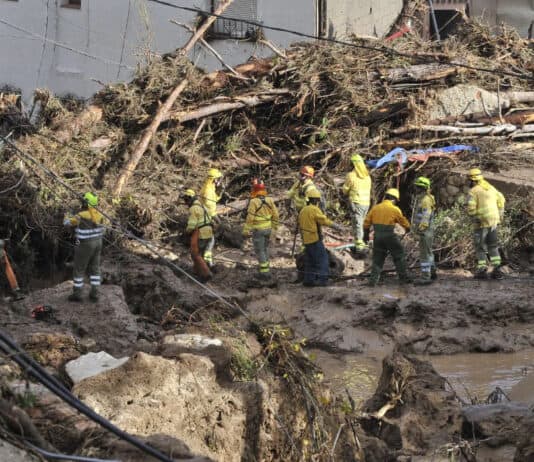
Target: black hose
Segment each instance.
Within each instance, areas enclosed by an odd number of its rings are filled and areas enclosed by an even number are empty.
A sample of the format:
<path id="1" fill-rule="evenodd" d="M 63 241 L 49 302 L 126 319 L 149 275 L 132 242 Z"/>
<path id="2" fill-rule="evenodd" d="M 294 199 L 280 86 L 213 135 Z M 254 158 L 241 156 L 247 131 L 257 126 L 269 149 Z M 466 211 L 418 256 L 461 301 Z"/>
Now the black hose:
<path id="1" fill-rule="evenodd" d="M 113 433 L 120 438 L 128 442 L 144 452 L 163 462 L 174 462 L 173 460 L 162 453 L 125 432 L 95 412 L 76 397 L 62 385 L 57 384 L 57 379 L 50 376 L 46 370 L 40 365 L 33 360 L 28 360 L 28 355 L 17 347 L 12 347 L 9 345 L 17 345 L 0 329 L 0 349 L 14 361 L 24 370 L 28 372 L 36 379 L 52 392 L 68 404 L 104 428 Z"/>

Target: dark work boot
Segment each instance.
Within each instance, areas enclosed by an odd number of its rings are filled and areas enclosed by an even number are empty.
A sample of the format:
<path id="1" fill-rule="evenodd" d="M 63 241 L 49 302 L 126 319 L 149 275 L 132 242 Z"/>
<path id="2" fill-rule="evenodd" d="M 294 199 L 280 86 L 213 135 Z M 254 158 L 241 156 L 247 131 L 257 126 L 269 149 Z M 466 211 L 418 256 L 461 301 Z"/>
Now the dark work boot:
<path id="1" fill-rule="evenodd" d="M 433 282 L 430 271 L 427 273 L 422 273 L 420 278 L 414 280 L 414 285 L 420 286 L 429 285 Z"/>
<path id="2" fill-rule="evenodd" d="M 438 278 L 436 267 L 432 267 L 431 270 L 431 280 L 437 280 Z"/>
<path id="3" fill-rule="evenodd" d="M 476 280 L 477 279 L 484 280 L 488 279 L 488 274 L 487 269 L 485 266 L 484 268 L 480 268 L 476 271 L 474 276 Z"/>
<path id="4" fill-rule="evenodd" d="M 500 280 L 504 278 L 504 274 L 501 268 L 501 266 L 498 266 L 494 268 L 491 274 L 491 278 L 495 280 Z"/>
<path id="5" fill-rule="evenodd" d="M 89 295 L 89 297 L 90 301 L 94 302 L 98 302 L 99 298 L 99 295 L 97 287 L 98 286 L 92 285 L 91 288 Z"/>
<path id="6" fill-rule="evenodd" d="M 72 294 L 69 295 L 68 298 L 69 301 L 80 302 L 82 301 L 82 289 L 74 286 Z"/>

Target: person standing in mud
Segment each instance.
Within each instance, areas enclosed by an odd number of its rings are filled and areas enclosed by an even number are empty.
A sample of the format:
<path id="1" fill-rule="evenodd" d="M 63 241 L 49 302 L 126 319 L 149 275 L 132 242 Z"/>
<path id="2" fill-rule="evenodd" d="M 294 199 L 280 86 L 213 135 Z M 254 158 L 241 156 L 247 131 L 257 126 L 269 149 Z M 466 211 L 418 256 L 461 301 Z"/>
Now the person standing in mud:
<path id="1" fill-rule="evenodd" d="M 320 192 L 313 182 L 315 171 L 312 166 L 303 166 L 299 172 L 299 178 L 292 186 L 286 194 L 288 198 L 293 200 L 292 201 L 298 213 L 307 205 L 311 192 L 317 192 L 321 196 Z"/>
<path id="2" fill-rule="evenodd" d="M 243 228 L 243 235 L 246 237 L 252 236 L 253 245 L 259 264 L 259 279 L 270 279 L 269 243 L 272 235 L 277 232 L 279 221 L 279 212 L 273 200 L 268 195 L 263 181 L 255 179 L 252 184 L 251 199 L 247 211 L 247 215 L 245 224 Z"/>
<path id="3" fill-rule="evenodd" d="M 189 214 L 186 231 L 190 236 L 190 250 L 195 274 L 204 282 L 210 279 L 212 275 L 209 266 L 208 262 L 212 263 L 212 252 L 214 241 L 214 237 L 212 223 L 212 219 L 207 209 L 197 197 L 195 191 L 191 189 L 187 189 L 182 195 L 185 202 L 189 209 Z"/>
<path id="4" fill-rule="evenodd" d="M 343 193 L 347 196 L 350 202 L 351 214 L 351 218 L 353 230 L 354 244 L 356 253 L 365 254 L 367 250 L 367 247 L 363 240 L 364 236 L 363 223 L 366 215 L 369 209 L 371 197 L 371 178 L 362 157 L 358 154 L 351 155 L 351 162 L 353 166 L 353 170 L 347 174 L 345 182 L 342 188 Z"/>
<path id="5" fill-rule="evenodd" d="M 222 178 L 223 176 L 221 171 L 215 168 L 210 168 L 207 173 L 207 177 L 200 191 L 199 199 L 203 207 L 208 213 L 210 220 L 210 226 L 212 227 L 213 223 L 219 223 L 216 210 L 217 204 L 221 198 L 223 193 Z M 212 230 L 211 237 L 203 253 L 203 258 L 209 267 L 213 270 L 213 250 L 215 243 L 213 231 Z"/>
<path id="6" fill-rule="evenodd" d="M 89 272 L 90 288 L 89 299 L 94 302 L 97 302 L 99 297 L 98 289 L 101 284 L 101 279 L 100 260 L 104 233 L 103 218 L 102 214 L 94 207 L 98 207 L 98 197 L 91 192 L 87 192 L 83 197 L 83 205 L 84 209 L 73 217 L 65 218 L 64 223 L 65 226 L 75 226 L 76 245 L 75 247 L 73 277 L 73 293 L 68 297 L 69 301 L 74 301 L 78 302 L 82 301 L 82 294 L 85 273 Z"/>
<path id="7" fill-rule="evenodd" d="M 410 230 L 410 223 L 396 205 L 400 198 L 400 193 L 396 188 L 391 188 L 386 191 L 384 200 L 381 203 L 374 206 L 367 215 L 364 222 L 364 229 L 369 229 L 372 225 L 374 232 L 373 250 L 372 261 L 372 268 L 369 280 L 369 286 L 375 286 L 378 284 L 384 263 L 388 254 L 391 253 L 394 262 L 398 277 L 401 283 L 408 283 L 412 281 L 407 272 L 404 248 L 394 230 L 396 224 L 400 225 L 406 230 Z"/>
<path id="8" fill-rule="evenodd" d="M 488 267 L 487 256 L 489 255 L 490 262 L 493 266 L 493 270 L 490 276 L 494 279 L 503 279 L 503 274 L 501 268 L 501 258 L 498 245 L 498 226 L 502 221 L 504 214 L 505 198 L 498 190 L 484 179 L 481 171 L 477 168 L 469 170 L 469 178 L 471 187 L 467 202 L 467 214 L 471 217 L 473 224 L 473 235 L 477 261 L 477 266 L 475 276 L 478 279 L 488 279 Z"/>
<path id="9" fill-rule="evenodd" d="M 319 191 L 315 190 L 308 193 L 308 205 L 304 206 L 300 212 L 298 218 L 299 228 L 304 246 L 304 258 L 303 285 L 311 287 L 316 286 L 327 286 L 329 274 L 329 257 L 322 239 L 321 226 L 330 226 L 337 231 L 341 231 L 341 227 L 328 218 L 319 207 L 321 196 Z"/>
<path id="10" fill-rule="evenodd" d="M 411 226 L 419 241 L 419 252 L 421 275 L 420 279 L 414 282 L 419 285 L 427 285 L 437 278 L 434 256 L 432 249 L 434 236 L 434 227 L 435 199 L 430 191 L 431 183 L 430 179 L 421 176 L 416 179 L 414 183 L 416 191 L 415 203 L 413 213 L 413 217 Z"/>

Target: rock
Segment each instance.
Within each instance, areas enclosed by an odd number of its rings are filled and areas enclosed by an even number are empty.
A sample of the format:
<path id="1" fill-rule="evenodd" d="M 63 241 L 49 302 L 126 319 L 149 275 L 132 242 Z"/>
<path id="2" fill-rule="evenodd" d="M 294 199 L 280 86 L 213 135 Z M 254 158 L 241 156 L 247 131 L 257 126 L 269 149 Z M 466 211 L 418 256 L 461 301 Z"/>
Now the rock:
<path id="1" fill-rule="evenodd" d="M 209 357 L 216 366 L 219 371 L 228 365 L 231 359 L 232 354 L 229 348 L 226 348 L 221 339 L 207 337 L 197 334 L 177 334 L 173 335 L 165 336 L 159 351 L 162 356 L 168 358 L 174 358 L 184 353 L 196 354 Z"/>
<path id="2" fill-rule="evenodd" d="M 33 333 L 23 342 L 22 347 L 39 362 L 42 366 L 49 366 L 58 369 L 68 361 L 72 360 L 79 357 L 82 350 L 78 341 L 71 335 L 59 333 Z"/>
<path id="3" fill-rule="evenodd" d="M 73 382 L 73 383 L 77 383 L 85 379 L 120 366 L 126 362 L 129 358 L 125 357 L 117 359 L 102 350 L 100 353 L 89 353 L 67 363 L 65 368 L 67 373 Z"/>
<path id="4" fill-rule="evenodd" d="M 0 440 L 0 460 L 7 462 L 37 462 L 42 459 L 40 459 L 30 453 L 15 446 L 11 444 L 6 441 Z"/>
<path id="5" fill-rule="evenodd" d="M 441 119 L 446 117 L 453 116 L 467 115 L 477 113 L 492 112 L 498 108 L 498 99 L 496 93 L 491 93 L 481 88 L 471 85 L 461 84 L 446 89 L 438 93 L 435 99 L 429 108 L 428 115 L 429 120 Z"/>
<path id="6" fill-rule="evenodd" d="M 518 439 L 523 433 L 519 430 L 524 426 L 526 419 L 533 419 L 534 415 L 526 404 L 513 402 L 492 404 L 467 406 L 462 408 L 462 416 L 464 420 L 462 426 L 462 437 L 466 439 L 484 439 L 487 446 L 496 447 L 506 444 L 516 444 Z"/>
<path id="7" fill-rule="evenodd" d="M 127 432 L 144 437 L 157 434 L 176 435 L 195 453 L 209 456 L 216 460 L 240 461 L 246 450 L 245 436 L 253 413 L 260 412 L 255 408 L 247 408 L 244 396 L 229 381 L 226 385 L 219 383 L 213 362 L 207 357 L 182 353 L 177 360 L 137 353 L 121 366 L 84 380 L 74 386 L 73 392 L 97 412 Z"/>

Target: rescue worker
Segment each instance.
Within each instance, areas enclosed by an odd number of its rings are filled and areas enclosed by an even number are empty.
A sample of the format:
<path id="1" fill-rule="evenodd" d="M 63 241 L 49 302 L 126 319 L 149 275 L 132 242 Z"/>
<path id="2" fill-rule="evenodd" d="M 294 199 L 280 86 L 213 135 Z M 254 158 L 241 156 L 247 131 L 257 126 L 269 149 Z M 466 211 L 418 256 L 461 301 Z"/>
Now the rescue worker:
<path id="1" fill-rule="evenodd" d="M 83 197 L 83 204 L 84 210 L 73 216 L 64 220 L 64 226 L 76 226 L 75 230 L 76 242 L 74 260 L 73 279 L 73 293 L 68 297 L 69 301 L 82 301 L 82 292 L 84 284 L 84 277 L 87 271 L 89 274 L 90 288 L 89 299 L 94 302 L 97 302 L 99 297 L 98 289 L 101 283 L 100 259 L 104 233 L 104 228 L 103 224 L 104 218 L 100 212 L 94 208 L 98 206 L 98 197 L 90 192 L 86 192 Z"/>
<path id="2" fill-rule="evenodd" d="M 363 223 L 366 215 L 369 209 L 371 196 L 371 178 L 362 157 L 358 154 L 351 155 L 351 162 L 353 166 L 353 170 L 347 174 L 345 182 L 342 188 L 343 193 L 347 196 L 350 202 L 351 214 L 354 242 L 356 252 L 363 253 L 368 249 L 363 239 L 364 237 Z"/>
<path id="3" fill-rule="evenodd" d="M 487 255 L 489 255 L 490 262 L 493 267 L 491 275 L 492 279 L 503 279 L 503 274 L 501 268 L 501 258 L 498 245 L 498 233 L 497 229 L 503 218 L 504 213 L 505 199 L 503 195 L 494 187 L 483 178 L 482 172 L 477 168 L 469 170 L 470 190 L 467 202 L 467 213 L 472 219 L 473 223 L 474 243 L 477 261 L 477 265 L 475 277 L 479 279 L 486 279 L 488 276 L 488 268 Z"/>
<path id="4" fill-rule="evenodd" d="M 279 215 L 278 210 L 273 200 L 268 195 L 263 181 L 255 179 L 252 184 L 251 199 L 248 206 L 246 221 L 243 230 L 243 235 L 248 238 L 251 234 L 255 253 L 258 259 L 259 265 L 259 275 L 260 279 L 270 279 L 269 244 L 271 235 L 277 232 L 279 221 Z"/>
<path id="5" fill-rule="evenodd" d="M 434 229 L 435 199 L 430 190 L 431 182 L 428 178 L 422 176 L 417 178 L 414 183 L 417 192 L 416 192 L 412 223 L 412 230 L 416 235 L 419 241 L 419 252 L 421 276 L 415 283 L 419 285 L 423 285 L 430 284 L 437 276 L 433 253 L 432 249 L 434 236 Z"/>
<path id="6" fill-rule="evenodd" d="M 217 203 L 221 198 L 222 194 L 221 190 L 222 188 L 222 178 L 223 176 L 221 171 L 215 168 L 210 168 L 207 173 L 207 178 L 201 188 L 199 197 L 202 204 L 212 219 L 216 216 L 216 209 Z"/>
<path id="7" fill-rule="evenodd" d="M 304 246 L 304 265 L 303 284 L 306 286 L 327 286 L 329 274 L 329 257 L 322 239 L 321 226 L 330 226 L 337 231 L 341 231 L 341 227 L 328 218 L 326 216 L 319 207 L 321 196 L 320 192 L 316 190 L 312 190 L 307 193 L 308 203 L 301 210 L 298 216 L 298 224 Z"/>
<path id="8" fill-rule="evenodd" d="M 213 260 L 212 253 L 214 245 L 214 236 L 212 224 L 212 219 L 207 209 L 197 197 L 195 191 L 191 189 L 187 189 L 182 195 L 185 202 L 189 207 L 189 214 L 186 231 L 190 236 L 190 250 L 195 272 L 198 277 L 204 282 L 211 278 L 212 275 L 210 269 L 213 264 Z"/>
<path id="9" fill-rule="evenodd" d="M 287 193 L 288 198 L 292 199 L 294 205 L 298 212 L 300 212 L 304 206 L 308 204 L 307 200 L 312 192 L 317 193 L 321 196 L 320 192 L 313 182 L 313 178 L 315 172 L 312 166 L 303 166 L 299 172 L 299 179 L 295 182 Z"/>
<path id="10" fill-rule="evenodd" d="M 6 239 L 0 239 L 0 257 L 3 262 L 5 274 L 11 290 L 13 296 L 13 300 L 20 300 L 24 298 L 24 295 L 21 293 L 16 276 L 14 272 L 5 249 Z"/>
<path id="11" fill-rule="evenodd" d="M 412 281 L 408 275 L 406 265 L 404 249 L 398 237 L 394 232 L 395 225 L 399 223 L 405 230 L 409 230 L 410 226 L 409 222 L 396 205 L 400 198 L 399 189 L 391 188 L 386 191 L 384 200 L 379 204 L 373 206 L 367 215 L 364 222 L 364 228 L 369 229 L 372 225 L 374 232 L 373 250 L 372 261 L 372 268 L 369 280 L 369 285 L 374 286 L 378 284 L 384 263 L 389 252 L 392 256 L 398 277 L 401 283 L 407 283 Z"/>

